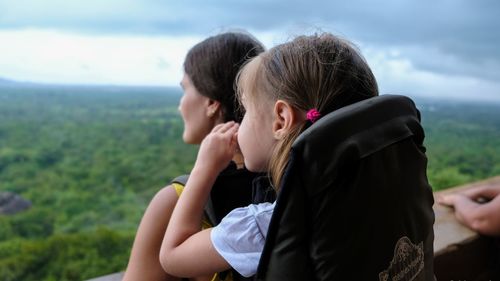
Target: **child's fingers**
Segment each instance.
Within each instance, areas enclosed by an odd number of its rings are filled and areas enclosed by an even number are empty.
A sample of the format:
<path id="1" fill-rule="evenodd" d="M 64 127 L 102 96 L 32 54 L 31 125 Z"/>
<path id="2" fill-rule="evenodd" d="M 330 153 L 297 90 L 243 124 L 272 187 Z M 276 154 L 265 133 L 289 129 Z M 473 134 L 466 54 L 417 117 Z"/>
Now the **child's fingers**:
<path id="1" fill-rule="evenodd" d="M 225 126 L 221 127 L 220 131 L 219 132 L 223 134 L 225 134 L 229 132 L 232 132 L 237 128 L 238 124 L 234 122 L 228 122 L 230 123 L 226 123 Z"/>
<path id="2" fill-rule="evenodd" d="M 221 135 L 222 137 L 226 138 L 230 137 L 237 132 L 238 128 L 238 124 L 237 123 L 233 123 L 231 124 L 227 124 L 224 126 L 220 127 L 216 133 Z"/>
<path id="3" fill-rule="evenodd" d="M 238 136 L 238 132 L 236 131 L 232 136 L 231 142 L 232 143 L 230 144 L 234 146 L 234 150 L 236 151 L 240 151 L 239 146 L 237 138 Z"/>
<path id="4" fill-rule="evenodd" d="M 236 124 L 234 121 L 231 121 L 229 122 L 216 125 L 212 131 L 212 133 L 223 133 Z"/>
<path id="5" fill-rule="evenodd" d="M 238 131 L 236 131 L 233 136 L 233 140 L 236 144 L 236 148 L 239 152 L 240 150 L 238 142 Z"/>
<path id="6" fill-rule="evenodd" d="M 221 129 L 224 130 L 221 132 L 222 134 L 231 136 L 235 134 L 238 130 L 239 126 L 237 123 L 235 123 L 230 127 L 225 128 Z"/>
<path id="7" fill-rule="evenodd" d="M 221 128 L 225 125 L 226 125 L 226 123 L 223 123 L 219 124 L 215 126 L 214 127 L 211 132 L 214 133 L 215 133 L 219 132 Z"/>

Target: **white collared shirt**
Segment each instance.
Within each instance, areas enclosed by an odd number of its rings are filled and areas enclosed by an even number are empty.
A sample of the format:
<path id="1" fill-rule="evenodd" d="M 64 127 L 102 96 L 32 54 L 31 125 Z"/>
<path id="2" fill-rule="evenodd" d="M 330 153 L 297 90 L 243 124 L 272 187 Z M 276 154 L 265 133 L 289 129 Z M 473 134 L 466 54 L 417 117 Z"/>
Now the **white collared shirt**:
<path id="1" fill-rule="evenodd" d="M 273 214 L 275 203 L 267 203 L 253 204 L 246 207 L 235 209 L 223 218 L 220 224 L 213 228 L 211 232 L 211 240 L 213 245 L 216 250 L 237 272 L 246 277 L 250 277 L 256 273 L 257 268 L 264 245 L 271 217 Z"/>

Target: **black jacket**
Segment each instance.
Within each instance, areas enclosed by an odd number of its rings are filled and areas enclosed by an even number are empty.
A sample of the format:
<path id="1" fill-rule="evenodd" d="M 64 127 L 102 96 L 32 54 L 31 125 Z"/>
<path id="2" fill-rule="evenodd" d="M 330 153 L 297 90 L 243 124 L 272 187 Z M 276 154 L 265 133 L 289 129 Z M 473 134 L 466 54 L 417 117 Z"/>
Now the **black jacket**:
<path id="1" fill-rule="evenodd" d="M 420 124 L 420 115 L 413 102 L 408 97 L 384 95 L 366 100 L 337 110 L 323 117 L 301 134 L 292 147 L 291 156 L 283 178 L 257 274 L 257 280 L 295 281 L 320 280 L 433 280 L 433 226 L 434 220 L 432 192 L 427 180 L 426 171 L 427 160 L 423 146 L 424 132 Z"/>

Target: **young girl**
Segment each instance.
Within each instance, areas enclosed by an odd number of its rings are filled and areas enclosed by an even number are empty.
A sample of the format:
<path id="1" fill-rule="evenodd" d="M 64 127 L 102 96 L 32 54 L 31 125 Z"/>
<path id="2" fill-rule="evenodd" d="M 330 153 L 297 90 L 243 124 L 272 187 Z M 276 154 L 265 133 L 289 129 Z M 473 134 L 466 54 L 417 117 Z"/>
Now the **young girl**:
<path id="1" fill-rule="evenodd" d="M 232 267 L 245 277 L 255 274 L 264 243 L 274 204 L 265 203 L 237 209 L 228 214 L 217 227 L 200 231 L 199 222 L 205 202 L 217 175 L 230 160 L 239 146 L 243 154 L 245 166 L 252 171 L 269 171 L 275 187 L 279 188 L 282 175 L 288 160 L 290 148 L 294 141 L 306 127 L 328 113 L 347 105 L 378 95 L 377 85 L 374 76 L 365 61 L 349 43 L 330 34 L 302 36 L 290 42 L 277 46 L 253 59 L 242 70 L 238 79 L 239 99 L 246 111 L 241 125 L 231 122 L 216 126 L 203 141 L 190 179 L 173 212 L 160 252 L 160 261 L 164 269 L 172 275 L 185 277 L 198 276 Z"/>
<path id="2" fill-rule="evenodd" d="M 248 59 L 264 51 L 263 45 L 250 35 L 243 33 L 228 32 L 207 38 L 193 47 L 187 54 L 184 64 L 184 76 L 181 83 L 184 94 L 178 107 L 184 122 L 183 141 L 190 144 L 200 144 L 204 137 L 212 130 L 215 125 L 232 120 L 239 122 L 242 117 L 233 87 L 237 73 L 244 62 Z M 176 185 L 169 185 L 158 192 L 149 204 L 138 229 L 125 275 L 123 280 L 178 280 L 178 278 L 167 274 L 162 268 L 158 259 L 160 247 L 174 207 L 177 201 L 182 186 Z M 213 211 L 218 220 L 234 208 L 249 205 L 252 199 L 252 181 L 258 175 L 242 168 L 242 157 L 240 153 L 235 153 L 231 165 L 228 160 L 218 174 L 217 181 L 212 190 Z"/>

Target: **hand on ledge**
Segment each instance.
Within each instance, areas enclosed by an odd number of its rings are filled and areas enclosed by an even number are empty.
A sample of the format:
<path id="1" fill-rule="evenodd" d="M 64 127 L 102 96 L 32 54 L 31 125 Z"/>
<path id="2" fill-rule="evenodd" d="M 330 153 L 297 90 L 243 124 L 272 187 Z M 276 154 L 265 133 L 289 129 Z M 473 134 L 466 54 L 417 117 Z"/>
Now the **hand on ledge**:
<path id="1" fill-rule="evenodd" d="M 460 192 L 444 195 L 437 198 L 437 203 L 455 208 L 455 215 L 458 221 L 481 234 L 496 236 L 500 236 L 500 195 L 500 186 L 486 186 L 482 187 L 479 187 Z"/>

